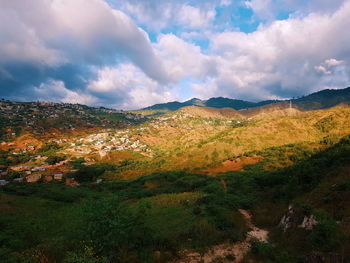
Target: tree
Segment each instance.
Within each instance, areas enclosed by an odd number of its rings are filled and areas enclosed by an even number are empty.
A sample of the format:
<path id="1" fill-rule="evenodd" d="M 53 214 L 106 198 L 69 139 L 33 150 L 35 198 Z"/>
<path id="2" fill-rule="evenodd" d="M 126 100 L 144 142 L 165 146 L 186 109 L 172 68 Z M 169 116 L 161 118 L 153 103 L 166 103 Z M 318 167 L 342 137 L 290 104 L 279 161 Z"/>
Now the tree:
<path id="1" fill-rule="evenodd" d="M 115 262 L 132 262 L 130 256 L 137 257 L 143 253 L 152 239 L 149 231 L 145 226 L 143 217 L 145 210 L 141 207 L 133 210 L 124 202 L 119 198 L 113 198 L 90 201 L 84 204 L 81 210 L 79 226 L 77 227 L 78 231 L 78 235 L 83 243 L 85 248 L 91 248 L 95 256 L 100 257 L 105 257 Z"/>

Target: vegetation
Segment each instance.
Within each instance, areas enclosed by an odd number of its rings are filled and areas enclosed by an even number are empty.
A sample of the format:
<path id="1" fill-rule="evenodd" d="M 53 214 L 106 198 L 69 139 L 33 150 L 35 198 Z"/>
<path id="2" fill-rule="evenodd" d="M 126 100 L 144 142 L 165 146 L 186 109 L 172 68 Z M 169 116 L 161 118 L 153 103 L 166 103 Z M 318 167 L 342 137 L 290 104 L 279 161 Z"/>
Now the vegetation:
<path id="1" fill-rule="evenodd" d="M 2 187 L 1 206 L 12 202 L 17 209 L 6 212 L 2 219 L 2 252 L 10 262 L 16 258 L 27 258 L 30 250 L 37 257 L 60 258 L 66 262 L 151 262 L 155 261 L 154 251 L 161 251 L 160 255 L 165 261 L 176 256 L 177 251 L 187 247 L 198 249 L 203 248 L 229 240 L 236 242 L 243 239 L 247 230 L 242 216 L 237 212 L 237 208 L 249 208 L 253 210 L 262 202 L 267 202 L 287 204 L 318 187 L 322 181 L 327 179 L 327 173 L 349 162 L 350 150 L 350 136 L 329 148 L 299 161 L 294 166 L 272 171 L 258 172 L 257 167 L 243 172 L 230 173 L 219 177 L 211 177 L 183 172 L 164 172 L 130 181 L 122 180 L 76 188 L 67 187 L 59 183 L 53 184 L 19 184 Z M 332 215 L 322 210 L 314 210 L 318 223 L 312 231 L 305 233 L 311 244 L 299 252 L 298 257 L 309 254 L 312 250 L 327 252 L 338 251 L 341 242 L 346 244 L 339 228 Z M 253 243 L 251 257 L 278 262 L 296 262 L 297 259 L 293 253 L 293 244 L 283 248 L 283 240 L 279 243 L 275 243 L 275 236 L 270 239 L 273 244 Z M 84 182 L 94 180 L 103 173 L 117 168 L 109 163 L 83 167 L 75 176 Z M 40 215 L 46 214 L 45 220 L 32 225 L 28 222 L 23 223 L 23 215 L 16 214 L 24 210 L 24 218 L 30 217 L 33 209 Z M 346 191 L 349 182 L 345 181 L 336 186 L 337 191 Z M 49 227 L 55 217 L 58 227 Z M 41 229 L 45 229 L 45 235 L 35 235 Z M 21 196 L 31 197 L 24 204 Z M 62 240 L 66 240 L 56 247 L 55 241 Z M 274 225 L 273 231 L 280 231 Z M 23 237 L 18 245 L 18 237 Z M 86 200 L 77 204 L 77 200 Z M 268 149 L 269 154 L 274 150 Z"/>
<path id="2" fill-rule="evenodd" d="M 251 249 L 242 262 L 312 262 L 318 257 L 334 262 L 350 256 L 349 222 L 350 212 L 350 182 L 349 173 L 350 153 L 350 112 L 348 106 L 310 112 L 299 112 L 294 116 L 287 115 L 285 111 L 278 109 L 277 115 L 258 113 L 249 118 L 237 117 L 232 111 L 191 108 L 152 117 L 150 121 L 128 129 L 119 130 L 110 128 L 107 123 L 121 124 L 129 122 L 126 114 L 105 109 L 94 109 L 72 106 L 75 114 L 85 111 L 94 116 L 84 115 L 93 126 L 100 120 L 108 128 L 98 132 L 91 130 L 75 130 L 76 136 L 72 139 L 60 132 L 63 139 L 34 136 L 42 146 L 30 151 L 25 148 L 31 144 L 20 135 L 11 141 L 11 145 L 5 141 L 0 152 L 0 169 L 7 174 L 0 177 L 11 182 L 0 187 L 0 262 L 110 263 L 119 262 L 174 262 L 188 252 L 204 253 L 223 244 L 230 245 L 246 241 L 247 233 L 251 230 L 243 211 L 249 211 L 254 225 L 269 232 L 268 242 L 252 240 Z M 11 179 L 41 174 L 42 178 L 36 183 L 15 182 Z M 234 253 L 213 259 L 213 263 L 234 261 Z M 71 122 L 66 119 L 53 120 L 57 130 L 62 125 L 69 129 Z M 49 182 L 44 179 L 59 171 L 64 174 L 62 181 L 54 180 Z M 290 224 L 286 224 L 281 218 L 288 218 Z M 123 148 L 129 142 L 133 147 Z M 120 143 L 112 147 L 111 141 Z M 79 184 L 73 184 L 73 177 Z"/>
<path id="3" fill-rule="evenodd" d="M 50 156 L 46 159 L 46 162 L 51 165 L 58 163 L 65 160 L 65 156 L 56 155 L 52 155 Z"/>
<path id="4" fill-rule="evenodd" d="M 107 163 L 98 163 L 98 164 L 87 166 L 82 166 L 77 172 L 72 175 L 74 178 L 80 182 L 90 182 L 95 181 L 106 172 L 111 171 L 115 171 L 117 167 L 115 165 Z"/>

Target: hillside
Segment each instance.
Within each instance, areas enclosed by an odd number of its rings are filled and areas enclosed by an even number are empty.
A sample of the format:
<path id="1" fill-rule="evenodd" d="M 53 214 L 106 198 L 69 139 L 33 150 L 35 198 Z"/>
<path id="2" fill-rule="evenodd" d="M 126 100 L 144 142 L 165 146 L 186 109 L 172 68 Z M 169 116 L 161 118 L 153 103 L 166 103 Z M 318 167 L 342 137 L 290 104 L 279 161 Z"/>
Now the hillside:
<path id="1" fill-rule="evenodd" d="M 127 112 L 104 108 L 96 108 L 78 104 L 42 102 L 17 102 L 2 100 L 0 103 L 0 139 L 4 140 L 8 140 L 26 132 L 41 136 L 46 135 L 54 137 L 61 133 L 73 133 L 85 129 L 124 128 L 142 122 L 147 119 L 144 116 Z"/>
<path id="2" fill-rule="evenodd" d="M 350 87 L 346 88 L 337 90 L 332 90 L 328 89 L 319 91 L 304 97 L 298 99 L 292 100 L 293 104 L 297 106 L 300 110 L 309 110 L 329 108 L 337 105 L 342 104 L 350 105 Z"/>
<path id="3" fill-rule="evenodd" d="M 285 102 L 244 109 L 206 107 L 202 105 L 188 106 L 150 118 L 114 110 L 67 104 L 15 103 L 7 101 L 1 105 L 3 124 L 0 152 L 0 225 L 2 229 L 0 236 L 0 257 L 7 262 L 59 262 L 66 263 L 89 262 L 99 263 L 184 262 L 281 262 L 323 262 L 314 260 L 320 257 L 335 263 L 350 256 L 349 229 L 349 187 L 350 107 L 343 105 L 319 110 L 305 110 Z M 319 99 L 329 93 L 314 95 Z"/>
<path id="4" fill-rule="evenodd" d="M 220 97 L 212 98 L 206 100 L 201 100 L 196 98 L 183 102 L 171 102 L 150 106 L 141 110 L 157 110 L 174 111 L 187 106 L 197 106 L 219 108 L 231 108 L 237 110 L 239 110 L 260 107 L 266 105 L 277 104 L 289 102 L 289 100 L 284 101 L 278 100 L 270 100 L 258 102 L 252 102 L 241 100 Z M 332 90 L 328 89 L 313 93 L 309 95 L 296 99 L 292 99 L 292 104 L 296 107 L 301 110 L 314 110 L 318 109 L 329 108 L 341 104 L 350 104 L 350 87 L 346 88 L 337 90 Z"/>
<path id="5" fill-rule="evenodd" d="M 183 102 L 177 102 L 177 101 L 153 105 L 140 110 L 161 110 L 174 111 L 187 106 L 200 106 L 204 107 L 223 108 L 230 108 L 238 110 L 248 108 L 262 106 L 268 104 L 274 103 L 279 101 L 264 101 L 257 103 L 234 99 L 220 97 L 212 98 L 206 100 L 201 100 L 196 98 Z"/>

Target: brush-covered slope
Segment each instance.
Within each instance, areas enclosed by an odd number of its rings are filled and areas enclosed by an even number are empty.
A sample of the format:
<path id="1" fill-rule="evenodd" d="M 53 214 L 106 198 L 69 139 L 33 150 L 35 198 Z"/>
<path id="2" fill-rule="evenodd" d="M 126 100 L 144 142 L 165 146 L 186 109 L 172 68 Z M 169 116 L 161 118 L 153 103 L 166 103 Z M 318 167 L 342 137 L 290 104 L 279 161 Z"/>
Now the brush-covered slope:
<path id="1" fill-rule="evenodd" d="M 204 107 L 190 106 L 186 106 L 188 107 L 184 107 L 179 110 L 180 113 L 185 113 L 202 118 L 207 119 L 211 118 L 214 119 L 242 119 L 243 117 L 238 111 L 231 108 L 218 108 Z"/>
<path id="2" fill-rule="evenodd" d="M 342 104 L 350 105 L 350 87 L 344 89 L 334 90 L 328 89 L 320 91 L 298 99 L 293 100 L 293 104 L 297 106 L 299 109 L 304 110 L 309 110 L 329 108 L 337 105 Z"/>
<path id="3" fill-rule="evenodd" d="M 349 229 L 349 172 L 350 140 L 348 135 L 342 138 L 328 137 L 319 142 L 290 144 L 248 153 L 237 158 L 244 159 L 260 155 L 260 162 L 244 166 L 242 170 L 229 171 L 213 177 L 186 171 L 164 171 L 130 180 L 113 180 L 97 183 L 82 180 L 80 186 L 66 186 L 62 183 L 13 183 L 0 188 L 1 258 L 5 262 L 173 262 L 229 262 L 321 262 L 320 258 L 329 262 L 341 262 L 350 256 Z M 100 169 L 107 169 L 107 164 L 82 166 L 79 179 L 96 174 L 104 179 L 126 166 L 109 166 L 105 174 L 99 174 Z M 257 233 L 265 233 L 264 242 L 249 237 L 259 237 Z M 248 209 L 252 215 L 250 219 Z"/>
<path id="4" fill-rule="evenodd" d="M 294 109 L 291 115 L 289 109 L 279 109 L 264 113 L 259 112 L 255 115 L 245 116 L 231 109 L 218 109 L 198 107 L 186 107 L 176 112 L 167 114 L 161 117 L 156 118 L 134 130 L 129 130 L 129 137 L 138 140 L 148 147 L 149 151 L 144 157 L 138 158 L 124 166 L 116 176 L 126 177 L 147 174 L 157 171 L 185 169 L 192 171 L 201 171 L 211 167 L 215 167 L 232 158 L 253 151 L 259 151 L 269 148 L 298 143 L 312 143 L 321 141 L 326 137 L 339 137 L 350 133 L 350 108 L 346 106 L 338 106 L 331 109 L 303 112 Z M 119 153 L 115 152 L 106 160 L 113 161 Z"/>

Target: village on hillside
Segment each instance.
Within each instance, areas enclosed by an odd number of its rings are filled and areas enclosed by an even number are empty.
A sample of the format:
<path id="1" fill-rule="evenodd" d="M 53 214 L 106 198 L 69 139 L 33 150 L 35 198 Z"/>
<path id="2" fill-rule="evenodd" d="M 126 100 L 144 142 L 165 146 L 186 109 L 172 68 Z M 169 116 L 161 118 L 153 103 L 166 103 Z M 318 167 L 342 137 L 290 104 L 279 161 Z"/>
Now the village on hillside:
<path id="1" fill-rule="evenodd" d="M 101 108 L 98 109 L 76 104 L 72 104 L 40 102 L 24 103 L 5 101 L 0 101 L 1 127 L 4 131 L 0 143 L 1 156 L 0 177 L 0 185 L 5 185 L 11 182 L 27 182 L 31 183 L 42 182 L 63 181 L 68 185 L 78 185 L 73 176 L 77 169 L 72 165 L 72 161 L 80 158 L 84 160 L 84 165 L 91 165 L 107 157 L 110 153 L 119 151 L 130 152 L 152 158 L 153 154 L 152 147 L 142 140 L 146 135 L 154 133 L 158 129 L 163 128 L 174 127 L 185 130 L 190 130 L 199 125 L 207 127 L 231 127 L 241 124 L 241 121 L 224 118 L 213 118 L 209 115 L 204 118 L 183 111 L 154 117 L 143 124 L 144 115 Z M 110 121 L 107 117 L 115 116 L 115 114 L 121 114 L 126 125 L 122 125 L 118 128 L 107 126 Z M 65 128 L 64 130 L 59 127 L 51 132 L 50 136 L 45 136 L 45 125 L 51 125 L 55 120 L 60 121 Z M 83 131 L 85 127 L 97 123 L 98 129 Z M 96 112 L 103 113 L 105 118 L 100 118 Z M 85 120 L 84 126 L 79 124 L 81 120 Z"/>
<path id="2" fill-rule="evenodd" d="M 9 140 L 15 138 L 23 130 L 31 132 L 37 135 L 55 135 L 54 130 L 62 132 L 72 132 L 76 129 L 86 128 L 86 129 L 98 127 L 105 128 L 124 128 L 136 123 L 141 123 L 146 120 L 146 117 L 140 114 L 134 114 L 120 110 L 109 109 L 101 107 L 95 108 L 79 104 L 44 102 L 17 102 L 4 100 L 0 100 L 0 139 L 5 140 Z M 53 134 L 48 132 L 53 130 Z"/>
<path id="3" fill-rule="evenodd" d="M 13 182 L 47 182 L 64 180 L 67 185 L 77 185 L 73 178 L 66 176 L 77 171 L 69 164 L 72 157 L 83 158 L 95 152 L 101 159 L 110 152 L 115 150 L 150 151 L 145 144 L 136 139 L 130 138 L 128 134 L 128 127 L 144 122 L 147 118 L 142 115 L 118 110 L 103 108 L 95 108 L 77 104 L 45 102 L 14 102 L 1 99 L 0 105 L 0 186 Z M 45 153 L 45 147 L 54 145 L 54 149 L 50 149 Z M 56 160 L 51 160 L 56 154 L 60 157 Z M 87 165 L 93 163 L 86 161 Z"/>

